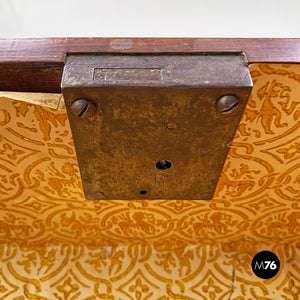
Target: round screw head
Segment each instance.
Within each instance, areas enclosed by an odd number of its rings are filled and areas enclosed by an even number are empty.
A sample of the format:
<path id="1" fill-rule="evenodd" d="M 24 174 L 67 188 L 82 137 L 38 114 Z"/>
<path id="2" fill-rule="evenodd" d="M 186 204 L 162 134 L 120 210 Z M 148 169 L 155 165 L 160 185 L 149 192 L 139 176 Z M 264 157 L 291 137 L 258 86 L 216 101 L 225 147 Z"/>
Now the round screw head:
<path id="1" fill-rule="evenodd" d="M 223 114 L 230 113 L 234 110 L 236 109 L 239 104 L 239 100 L 236 96 L 232 95 L 225 95 L 223 96 L 217 100 L 216 105 L 217 111 Z"/>
<path id="2" fill-rule="evenodd" d="M 96 110 L 96 107 L 94 103 L 89 100 L 85 99 L 78 99 L 74 101 L 71 106 L 71 109 L 74 115 L 80 118 L 87 118 L 91 117 L 95 114 Z"/>

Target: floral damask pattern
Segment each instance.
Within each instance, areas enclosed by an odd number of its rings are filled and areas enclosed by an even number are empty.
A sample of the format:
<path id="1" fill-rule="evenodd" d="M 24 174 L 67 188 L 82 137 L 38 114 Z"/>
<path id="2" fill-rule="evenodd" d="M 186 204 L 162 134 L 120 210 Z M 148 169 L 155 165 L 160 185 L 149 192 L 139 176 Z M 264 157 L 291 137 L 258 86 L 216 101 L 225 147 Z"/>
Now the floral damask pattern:
<path id="1" fill-rule="evenodd" d="M 178 299 L 300 299 L 300 291 L 300 84 L 300 65 L 255 64 L 250 66 L 254 87 L 228 156 L 213 199 L 209 201 L 179 200 L 124 201 L 84 200 L 79 171 L 66 111 L 47 108 L 2 97 L 0 106 L 0 299 L 57 299 L 61 300 L 82 299 L 86 300 L 103 299 L 153 299 L 157 300 Z M 281 263 L 280 271 L 274 278 L 267 280 L 258 279 L 251 270 L 251 261 L 254 255 L 261 250 L 269 250 L 276 253 Z"/>

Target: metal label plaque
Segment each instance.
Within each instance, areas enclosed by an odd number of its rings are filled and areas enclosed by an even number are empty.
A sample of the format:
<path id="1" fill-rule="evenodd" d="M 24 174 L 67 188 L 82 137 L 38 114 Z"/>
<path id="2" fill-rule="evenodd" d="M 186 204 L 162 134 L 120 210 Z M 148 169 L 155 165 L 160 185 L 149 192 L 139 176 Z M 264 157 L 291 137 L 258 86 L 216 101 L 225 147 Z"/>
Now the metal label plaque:
<path id="1" fill-rule="evenodd" d="M 192 199 L 207 200 L 212 198 L 228 152 L 252 88 L 252 82 L 245 57 L 242 53 L 224 54 L 89 54 L 67 56 L 62 81 L 62 88 L 74 140 L 86 199 Z"/>

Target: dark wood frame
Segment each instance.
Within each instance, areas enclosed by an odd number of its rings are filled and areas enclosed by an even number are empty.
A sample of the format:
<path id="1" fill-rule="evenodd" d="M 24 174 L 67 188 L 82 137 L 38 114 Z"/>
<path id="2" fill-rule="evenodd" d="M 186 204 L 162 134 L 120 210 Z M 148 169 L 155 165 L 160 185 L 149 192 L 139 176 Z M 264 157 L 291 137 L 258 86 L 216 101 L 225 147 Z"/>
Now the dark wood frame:
<path id="1" fill-rule="evenodd" d="M 229 39 L 203 38 L 39 38 L 37 39 L 0 39 L 0 91 L 33 92 L 44 92 L 61 93 L 60 86 L 64 63 L 64 58 L 67 53 L 92 53 L 96 52 L 109 53 L 119 52 L 132 53 L 155 53 L 166 52 L 173 53 L 184 52 L 188 53 L 203 52 L 245 52 L 247 56 L 249 64 L 254 63 L 300 63 L 300 39 L 237 39 L 233 38 Z"/>

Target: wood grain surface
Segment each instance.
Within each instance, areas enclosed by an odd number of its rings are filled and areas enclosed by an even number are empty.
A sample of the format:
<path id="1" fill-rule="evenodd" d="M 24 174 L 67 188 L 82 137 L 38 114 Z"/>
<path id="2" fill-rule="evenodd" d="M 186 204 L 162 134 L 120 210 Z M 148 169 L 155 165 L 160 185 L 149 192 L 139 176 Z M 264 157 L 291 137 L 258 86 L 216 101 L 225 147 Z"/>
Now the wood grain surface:
<path id="1" fill-rule="evenodd" d="M 5 91 L 34 92 L 60 92 L 60 84 L 64 62 L 64 58 L 67 53 L 92 53 L 96 52 L 111 53 L 121 52 L 130 53 L 156 53 L 167 52 L 171 53 L 182 52 L 190 53 L 201 52 L 245 52 L 250 63 L 300 63 L 300 39 L 256 39 L 192 38 L 38 38 L 36 39 L 0 39 L 0 90 Z"/>

